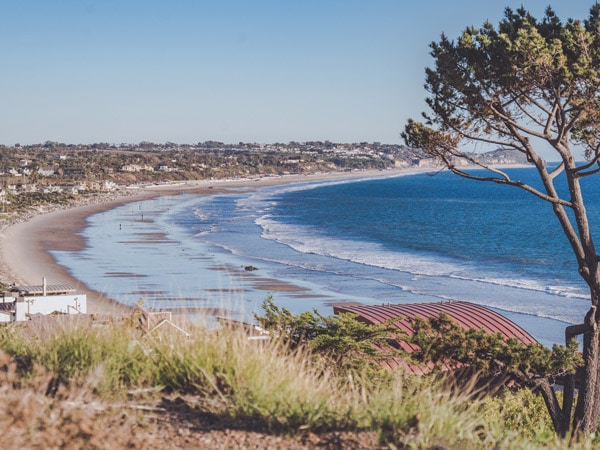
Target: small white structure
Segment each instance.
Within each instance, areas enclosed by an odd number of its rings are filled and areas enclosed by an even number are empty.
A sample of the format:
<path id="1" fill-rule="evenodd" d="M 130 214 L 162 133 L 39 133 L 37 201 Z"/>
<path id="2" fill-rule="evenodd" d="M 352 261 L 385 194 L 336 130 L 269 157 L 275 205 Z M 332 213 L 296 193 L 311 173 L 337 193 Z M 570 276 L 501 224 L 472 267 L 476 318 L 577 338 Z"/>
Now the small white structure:
<path id="1" fill-rule="evenodd" d="M 32 315 L 67 314 L 86 314 L 86 303 L 87 299 L 85 294 L 78 294 L 73 286 L 67 284 L 53 285 L 47 285 L 45 277 L 41 285 L 13 287 L 3 294 L 0 304 L 0 323 L 30 320 Z"/>

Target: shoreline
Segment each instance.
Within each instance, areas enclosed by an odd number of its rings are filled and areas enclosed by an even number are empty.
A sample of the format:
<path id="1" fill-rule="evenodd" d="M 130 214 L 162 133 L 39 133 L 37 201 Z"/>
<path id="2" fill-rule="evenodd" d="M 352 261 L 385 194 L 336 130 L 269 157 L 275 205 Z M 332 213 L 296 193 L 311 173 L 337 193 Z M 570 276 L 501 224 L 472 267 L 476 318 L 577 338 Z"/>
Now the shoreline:
<path id="1" fill-rule="evenodd" d="M 2 231 L 0 243 L 0 271 L 7 282 L 19 285 L 39 285 L 45 277 L 49 284 L 57 284 L 66 283 L 71 285 L 79 292 L 87 295 L 87 312 L 93 314 L 125 313 L 128 308 L 107 297 L 102 293 L 89 289 L 84 282 L 73 277 L 66 268 L 58 264 L 50 252 L 54 250 L 78 250 L 86 245 L 80 234 L 85 227 L 87 217 L 129 202 L 141 200 L 151 196 L 137 195 L 124 195 L 110 200 L 58 210 L 33 216 L 27 220 L 5 227 Z"/>
<path id="2" fill-rule="evenodd" d="M 99 197 L 90 203 L 46 212 L 42 212 L 17 223 L 4 226 L 0 235 L 0 273 L 5 282 L 21 285 L 37 285 L 42 283 L 42 278 L 46 278 L 49 284 L 69 283 L 79 292 L 87 294 L 87 314 L 126 314 L 131 310 L 129 306 L 121 304 L 103 293 L 89 288 L 84 281 L 77 279 L 64 267 L 58 264 L 50 252 L 59 250 L 74 251 L 85 248 L 86 243 L 81 234 L 87 224 L 87 217 L 109 210 L 124 204 L 153 198 L 160 196 L 193 193 L 208 195 L 227 192 L 232 189 L 246 188 L 252 190 L 263 187 L 303 182 L 327 181 L 409 175 L 420 173 L 431 172 L 433 168 L 419 168 L 411 167 L 402 169 L 323 173 L 304 175 L 289 175 L 243 179 L 219 180 L 203 180 L 128 188 L 127 194 L 118 194 L 109 198 Z M 268 286 L 275 291 L 279 284 L 276 279 Z"/>

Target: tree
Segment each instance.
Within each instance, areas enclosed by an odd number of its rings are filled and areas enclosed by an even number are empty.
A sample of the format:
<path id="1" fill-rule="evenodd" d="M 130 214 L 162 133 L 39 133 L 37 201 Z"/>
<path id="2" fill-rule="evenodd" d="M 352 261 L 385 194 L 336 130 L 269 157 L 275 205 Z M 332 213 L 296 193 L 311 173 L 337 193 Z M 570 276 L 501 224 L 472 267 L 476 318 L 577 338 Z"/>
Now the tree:
<path id="1" fill-rule="evenodd" d="M 581 364 L 581 355 L 577 352 L 578 342 L 573 339 L 565 346 L 555 345 L 550 349 L 538 343 L 524 344 L 514 337 L 507 339 L 499 333 L 492 334 L 483 329 L 467 329 L 452 321 L 451 317 L 441 312 L 438 317 L 433 316 L 426 319 L 418 317 L 412 319 L 413 336 L 408 340 L 418 348 L 411 354 L 412 358 L 421 363 L 433 363 L 435 369 L 467 369 L 478 373 L 486 384 L 498 379 L 503 382 L 509 379 L 519 386 L 527 386 L 539 389 L 545 399 L 557 399 L 549 380 L 559 380 L 571 373 Z M 556 429 L 561 430 L 561 422 L 557 421 L 562 414 L 558 402 L 545 402 Z M 562 408 L 572 409 L 572 399 L 564 402 Z M 566 434 L 566 429 L 561 434 Z"/>
<path id="2" fill-rule="evenodd" d="M 356 315 L 347 313 L 327 317 L 314 310 L 295 315 L 285 308 L 278 308 L 270 296 L 263 303 L 264 316 L 255 316 L 260 325 L 293 349 L 302 346 L 306 346 L 315 354 L 324 359 L 325 365 L 332 366 L 343 372 L 349 372 L 366 368 L 372 371 L 382 369 L 377 362 L 393 357 L 402 356 L 403 352 L 395 347 L 393 343 L 398 339 L 404 336 L 402 332 L 390 324 L 373 324 L 363 323 L 356 320 Z"/>
<path id="3" fill-rule="evenodd" d="M 453 42 L 444 35 L 431 45 L 435 66 L 426 70 L 427 103 L 431 112 L 424 115 L 424 123 L 409 120 L 402 135 L 407 145 L 441 161 L 449 170 L 463 177 L 518 187 L 549 203 L 573 251 L 580 275 L 589 287 L 591 304 L 582 324 L 568 327 L 566 331 L 567 342 L 577 335 L 583 335 L 583 367 L 575 375 L 566 377 L 564 404 L 559 404 L 553 390 L 543 390 L 546 402 L 558 433 L 565 436 L 571 428 L 588 433 L 597 430 L 600 413 L 600 265 L 585 207 L 584 182 L 600 171 L 600 5 L 595 4 L 584 21 L 570 19 L 563 23 L 549 7 L 540 22 L 523 8 L 514 11 L 508 8 L 497 27 L 486 21 L 481 28 L 469 27 Z M 540 188 L 512 178 L 507 172 L 481 162 L 467 148 L 475 144 L 498 147 L 523 154 L 539 174 Z M 551 151 L 559 162 L 558 166 L 549 165 L 541 154 L 540 149 Z M 457 163 L 466 161 L 487 171 L 472 171 Z M 571 413 L 575 387 L 579 389 L 575 411 Z M 567 189 L 560 190 L 559 180 L 566 183 Z"/>

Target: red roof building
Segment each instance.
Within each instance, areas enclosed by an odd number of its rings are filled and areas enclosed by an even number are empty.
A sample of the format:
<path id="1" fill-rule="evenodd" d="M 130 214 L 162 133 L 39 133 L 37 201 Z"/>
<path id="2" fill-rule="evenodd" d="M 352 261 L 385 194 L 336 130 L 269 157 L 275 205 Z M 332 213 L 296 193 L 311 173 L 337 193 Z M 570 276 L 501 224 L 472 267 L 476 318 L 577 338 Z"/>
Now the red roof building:
<path id="1" fill-rule="evenodd" d="M 426 319 L 433 317 L 438 317 L 441 312 L 445 313 L 457 324 L 466 329 L 482 329 L 492 334 L 500 333 L 505 338 L 515 338 L 525 345 L 537 343 L 535 339 L 523 329 L 505 317 L 487 308 L 472 303 L 459 301 L 450 302 L 402 304 L 368 305 L 356 305 L 334 306 L 334 314 L 352 313 L 357 315 L 357 320 L 364 323 L 375 324 L 381 324 L 397 318 L 404 319 L 396 321 L 392 324 L 410 337 L 414 334 L 410 320 L 419 317 Z M 407 363 L 394 359 L 385 363 L 392 368 L 402 366 L 416 374 L 428 373 L 433 366 L 421 367 L 411 363 Z M 402 349 L 408 352 L 416 351 L 416 346 L 405 341 L 399 341 L 398 343 Z"/>

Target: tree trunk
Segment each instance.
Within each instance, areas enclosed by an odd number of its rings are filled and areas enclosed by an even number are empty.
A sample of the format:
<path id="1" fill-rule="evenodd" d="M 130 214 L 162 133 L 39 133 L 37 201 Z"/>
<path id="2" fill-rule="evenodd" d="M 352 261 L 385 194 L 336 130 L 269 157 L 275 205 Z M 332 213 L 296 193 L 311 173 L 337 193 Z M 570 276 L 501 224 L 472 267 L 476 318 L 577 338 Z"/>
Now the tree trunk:
<path id="1" fill-rule="evenodd" d="M 564 406 L 565 402 L 562 409 L 560 406 L 556 394 L 548 379 L 541 379 L 534 383 L 533 387 L 541 393 L 552 421 L 555 431 L 559 436 L 564 438 L 568 433 L 571 423 L 570 416 L 566 417 Z M 565 394 L 567 388 L 565 385 Z"/>
<path id="2" fill-rule="evenodd" d="M 576 432 L 592 433 L 596 431 L 600 415 L 600 328 L 596 308 L 592 307 L 585 321 L 591 325 L 591 330 L 583 335 L 583 351 L 584 367 L 583 376 L 579 388 L 577 405 L 574 417 L 573 427 Z"/>

